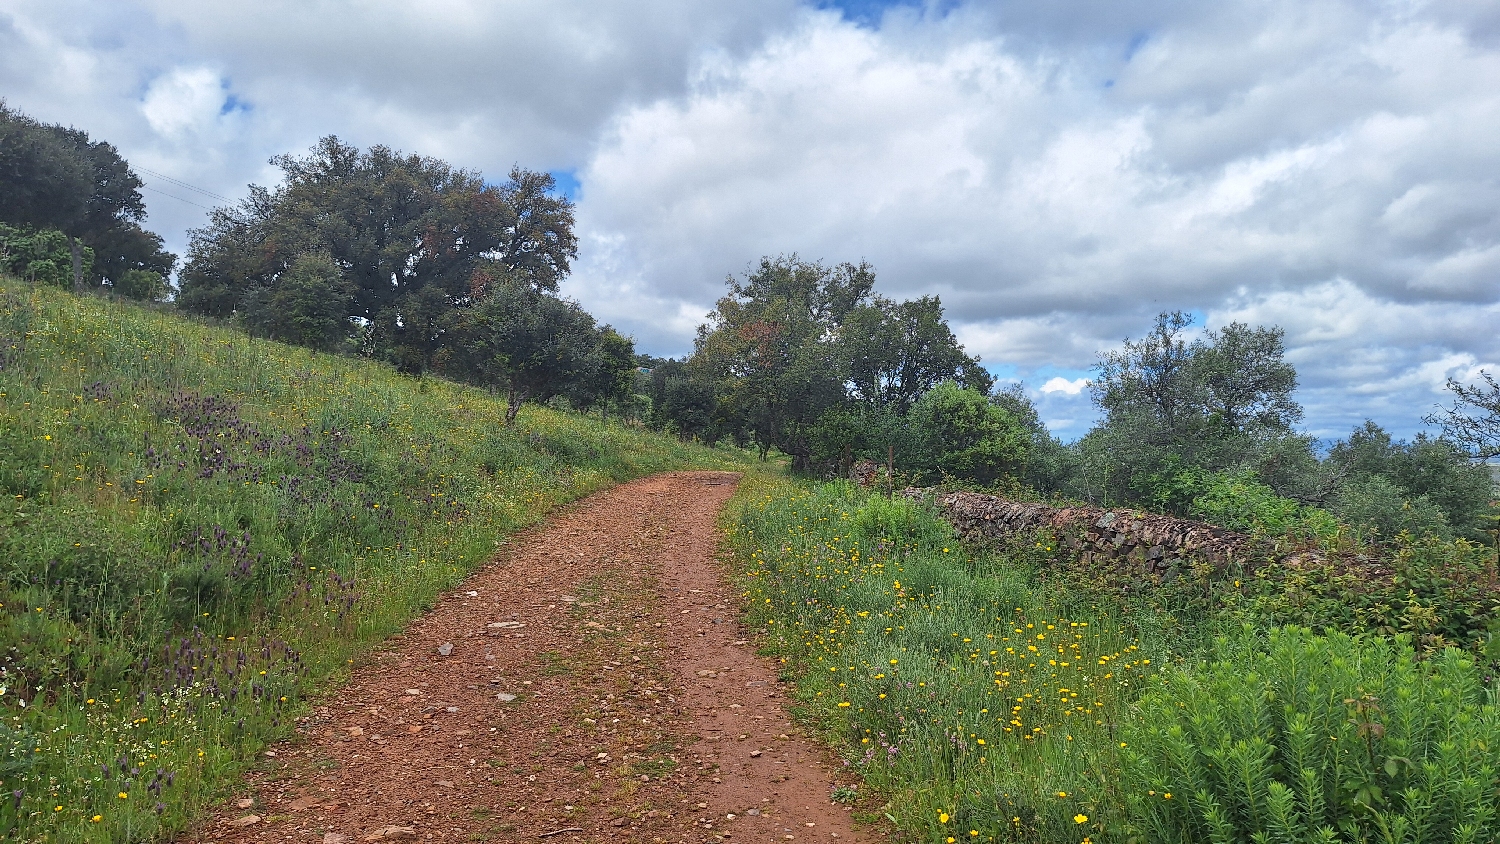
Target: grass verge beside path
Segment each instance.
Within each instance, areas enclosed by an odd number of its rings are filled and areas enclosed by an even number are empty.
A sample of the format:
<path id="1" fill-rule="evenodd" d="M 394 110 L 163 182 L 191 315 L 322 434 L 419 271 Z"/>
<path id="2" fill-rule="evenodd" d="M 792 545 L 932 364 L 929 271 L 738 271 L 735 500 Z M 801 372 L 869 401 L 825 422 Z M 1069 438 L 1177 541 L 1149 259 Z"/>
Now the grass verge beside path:
<path id="1" fill-rule="evenodd" d="M 1171 617 L 1148 601 L 1132 601 L 1045 572 L 1056 551 L 1043 540 L 984 554 L 961 547 L 949 526 L 920 504 L 871 495 L 846 484 L 809 484 L 749 475 L 725 515 L 728 539 L 752 626 L 762 631 L 763 648 L 780 659 L 804 713 L 866 784 L 862 805 L 884 815 L 904 840 L 948 844 L 969 840 L 1039 844 L 1319 842 L 1481 842 L 1500 836 L 1500 683 L 1480 671 L 1471 655 L 1452 647 L 1420 658 L 1410 635 L 1344 634 L 1323 619 L 1327 634 L 1269 623 L 1242 624 L 1244 613 Z"/>
<path id="2" fill-rule="evenodd" d="M 513 428 L 503 428 L 503 401 L 444 381 L 400 376 L 387 367 L 262 341 L 154 311 L 0 279 L 0 656 L 0 829 L 16 840 L 61 842 L 154 840 L 183 827 L 205 802 L 221 796 L 265 743 L 287 732 L 304 696 L 334 684 L 360 655 L 492 556 L 506 535 L 537 521 L 555 506 L 627 479 L 674 468 L 736 468 L 745 461 L 739 452 L 712 451 L 597 419 L 527 407 Z"/>
<path id="3" fill-rule="evenodd" d="M 1088 835 L 1116 753 L 1123 710 L 1143 688 L 1159 683 L 1155 673 L 1165 648 L 1144 643 L 1104 609 L 1036 586 L 1023 559 L 1012 566 L 967 555 L 947 526 L 911 502 L 872 497 L 842 484 L 813 486 L 757 479 L 731 508 L 730 542 L 739 564 L 752 625 L 764 631 L 764 642 L 796 682 L 796 695 L 865 782 L 889 801 L 880 811 L 914 840 L 1080 841 Z"/>

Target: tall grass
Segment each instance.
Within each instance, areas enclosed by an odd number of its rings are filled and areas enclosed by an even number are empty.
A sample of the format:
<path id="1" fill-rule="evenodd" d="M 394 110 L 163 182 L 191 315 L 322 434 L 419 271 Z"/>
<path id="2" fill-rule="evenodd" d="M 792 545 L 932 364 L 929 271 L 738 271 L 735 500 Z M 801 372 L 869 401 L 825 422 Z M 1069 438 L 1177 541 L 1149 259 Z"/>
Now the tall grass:
<path id="1" fill-rule="evenodd" d="M 1041 574 L 1059 551 L 1046 543 L 985 554 L 962 548 L 948 526 L 919 504 L 869 495 L 846 485 L 809 485 L 755 479 L 743 486 L 730 520 L 730 540 L 750 614 L 811 717 L 884 805 L 879 810 L 912 841 L 1097 842 L 1382 842 L 1494 840 L 1500 763 L 1495 696 L 1469 656 L 1451 649 L 1421 661 L 1409 637 L 1317 635 L 1305 629 L 1238 626 L 1239 606 L 1173 617 L 1148 601 L 1118 601 L 1118 592 Z M 1214 641 L 1204 628 L 1235 633 Z"/>
<path id="2" fill-rule="evenodd" d="M 1135 696 L 1160 682 L 1155 672 L 1169 651 L 1162 642 L 1145 641 L 1102 604 L 1037 587 L 1025 558 L 1004 561 L 967 555 L 946 525 L 914 503 L 867 496 L 841 484 L 812 487 L 783 486 L 744 501 L 731 533 L 754 623 L 765 630 L 766 641 L 797 679 L 799 695 L 833 730 L 832 737 L 868 784 L 890 798 L 883 812 L 919 840 L 1078 842 L 1098 827 L 1097 817 L 1113 791 L 1121 725 Z"/>
<path id="3" fill-rule="evenodd" d="M 554 506 L 626 479 L 675 467 L 736 465 L 742 457 L 575 415 L 528 407 L 513 428 L 503 427 L 504 401 L 441 380 L 402 377 L 387 367 L 262 341 L 142 308 L 0 280 L 0 661 L 0 830 L 21 841 L 147 841 L 183 827 L 204 802 L 222 793 L 261 746 L 287 731 L 304 695 L 337 680 L 369 645 L 393 631 L 493 554 L 506 535 L 536 521 Z"/>

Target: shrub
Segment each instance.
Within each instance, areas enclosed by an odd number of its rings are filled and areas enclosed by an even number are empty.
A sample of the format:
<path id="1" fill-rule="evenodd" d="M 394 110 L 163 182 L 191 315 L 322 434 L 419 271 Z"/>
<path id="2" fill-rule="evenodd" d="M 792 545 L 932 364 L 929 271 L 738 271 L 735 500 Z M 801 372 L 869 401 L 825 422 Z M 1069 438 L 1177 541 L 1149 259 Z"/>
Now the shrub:
<path id="1" fill-rule="evenodd" d="M 1357 483 L 1348 485 L 1341 493 L 1338 502 L 1338 512 L 1349 524 L 1370 534 L 1379 540 L 1390 541 L 1403 532 L 1416 536 L 1432 535 L 1451 539 L 1453 532 L 1442 510 L 1425 495 L 1412 495 L 1382 476 L 1370 476 Z"/>
<path id="2" fill-rule="evenodd" d="M 1266 651 L 1249 635 L 1220 642 L 1216 659 L 1203 667 L 1167 673 L 1164 687 L 1144 697 L 1123 732 L 1120 784 L 1128 817 L 1126 832 L 1152 842 L 1383 842 L 1492 842 L 1499 833 L 1496 780 L 1500 772 L 1500 716 L 1493 689 L 1485 690 L 1472 660 L 1452 648 L 1430 660 L 1420 662 L 1405 639 L 1320 636 L 1300 627 L 1271 630 Z"/>
<path id="3" fill-rule="evenodd" d="M 169 291 L 168 283 L 162 274 L 144 269 L 131 269 L 126 271 L 114 285 L 114 290 L 117 294 L 133 299 L 145 301 L 159 301 L 165 298 Z"/>
<path id="4" fill-rule="evenodd" d="M 931 481 L 947 474 L 959 480 L 990 484 L 1005 475 L 1017 473 L 1024 464 L 1030 435 L 1008 411 L 990 402 L 985 394 L 959 386 L 948 380 L 928 391 L 913 406 L 906 420 L 920 441 L 918 457 L 911 463 Z"/>
<path id="5" fill-rule="evenodd" d="M 1338 521 L 1329 513 L 1318 508 L 1304 506 L 1296 501 L 1279 495 L 1269 486 L 1257 480 L 1253 473 L 1221 471 L 1213 473 L 1197 473 L 1191 486 L 1192 498 L 1189 511 L 1191 516 L 1233 530 L 1277 536 L 1295 536 L 1324 539 L 1332 538 L 1338 531 Z"/>

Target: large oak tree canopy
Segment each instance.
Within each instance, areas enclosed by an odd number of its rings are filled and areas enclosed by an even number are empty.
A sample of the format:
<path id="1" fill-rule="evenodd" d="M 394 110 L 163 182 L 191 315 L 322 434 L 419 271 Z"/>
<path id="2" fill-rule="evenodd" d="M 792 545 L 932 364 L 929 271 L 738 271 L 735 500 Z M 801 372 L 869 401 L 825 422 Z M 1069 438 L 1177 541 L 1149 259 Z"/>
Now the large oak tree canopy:
<path id="1" fill-rule="evenodd" d="M 215 210 L 207 226 L 191 233 L 189 257 L 180 279 L 180 307 L 224 318 L 255 302 L 257 291 L 275 290 L 304 254 L 327 254 L 352 290 L 347 317 L 367 325 L 375 351 L 409 372 L 431 368 L 453 311 L 473 306 L 496 284 L 518 284 L 537 291 L 555 291 L 576 255 L 572 202 L 549 193 L 556 185 L 551 175 L 514 168 L 504 184 L 488 184 L 478 172 L 458 169 L 434 158 L 401 154 L 381 145 L 364 152 L 331 136 L 321 140 L 306 157 L 280 156 L 272 160 L 285 177 L 274 190 L 252 186 L 251 195 L 237 206 Z"/>

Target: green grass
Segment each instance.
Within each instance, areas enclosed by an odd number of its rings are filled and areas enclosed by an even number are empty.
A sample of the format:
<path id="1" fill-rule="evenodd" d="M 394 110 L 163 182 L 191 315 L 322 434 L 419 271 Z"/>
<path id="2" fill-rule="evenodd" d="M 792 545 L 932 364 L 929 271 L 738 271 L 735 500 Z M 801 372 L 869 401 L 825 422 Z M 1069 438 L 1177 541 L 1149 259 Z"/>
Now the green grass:
<path id="1" fill-rule="evenodd" d="M 748 610 L 768 652 L 780 658 L 804 714 L 885 803 L 878 809 L 908 840 L 927 842 L 1147 842 L 1480 841 L 1494 833 L 1500 765 L 1498 686 L 1455 648 L 1419 660 L 1411 637 L 1317 635 L 1305 629 L 1247 625 L 1242 607 L 1194 608 L 1178 616 L 1156 600 L 1122 600 L 1118 589 L 1098 588 L 1056 572 L 1058 549 L 1043 541 L 988 553 L 962 547 L 948 526 L 920 504 L 870 495 L 844 484 L 814 485 L 748 475 L 725 519 Z M 1325 745 L 1307 747 L 1308 726 Z"/>
<path id="2" fill-rule="evenodd" d="M 768 648 L 790 667 L 799 698 L 855 770 L 890 802 L 880 811 L 915 840 L 1078 842 L 1095 827 L 1074 818 L 1094 816 L 1110 770 L 1117 768 L 1118 729 L 1134 697 L 1153 684 L 1167 648 L 1146 641 L 1098 602 L 1039 587 L 1025 558 L 1005 561 L 968 555 L 947 527 L 915 503 L 868 496 L 845 485 L 804 486 L 758 480 L 743 487 L 731 534 L 754 624 L 764 630 Z"/>
<path id="3" fill-rule="evenodd" d="M 541 519 L 552 507 L 625 480 L 673 468 L 742 466 L 742 453 L 692 446 L 636 428 L 530 406 L 506 429 L 503 402 L 478 389 L 399 375 L 386 366 L 266 342 L 157 311 L 0 279 L 0 684 L 0 829 L 19 841 L 153 841 L 184 827 L 206 803 L 222 797 L 265 743 L 288 732 L 305 696 L 336 683 L 365 652 L 490 558 L 508 535 Z"/>

